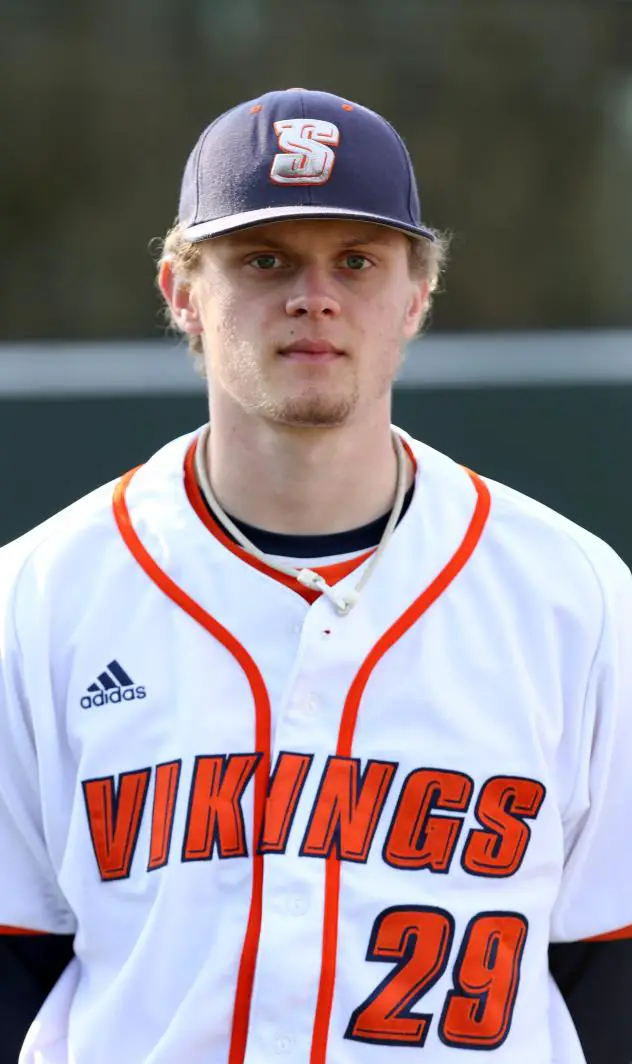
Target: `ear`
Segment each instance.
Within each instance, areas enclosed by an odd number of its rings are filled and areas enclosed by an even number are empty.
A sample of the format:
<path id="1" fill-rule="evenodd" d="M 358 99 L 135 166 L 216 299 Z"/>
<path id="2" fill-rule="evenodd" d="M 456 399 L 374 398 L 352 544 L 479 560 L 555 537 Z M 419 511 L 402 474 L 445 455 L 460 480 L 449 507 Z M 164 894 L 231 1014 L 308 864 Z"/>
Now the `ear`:
<path id="1" fill-rule="evenodd" d="M 430 294 L 430 285 L 428 281 L 415 282 L 411 292 L 410 300 L 406 312 L 404 322 L 404 334 L 406 339 L 411 339 L 415 337 L 420 327 L 427 310 Z"/>
<path id="2" fill-rule="evenodd" d="M 203 330 L 197 307 L 192 297 L 191 284 L 179 276 L 173 269 L 173 264 L 170 259 L 166 259 L 161 262 L 158 278 L 158 283 L 163 296 L 170 307 L 174 323 L 182 331 L 190 335 L 201 334 Z"/>

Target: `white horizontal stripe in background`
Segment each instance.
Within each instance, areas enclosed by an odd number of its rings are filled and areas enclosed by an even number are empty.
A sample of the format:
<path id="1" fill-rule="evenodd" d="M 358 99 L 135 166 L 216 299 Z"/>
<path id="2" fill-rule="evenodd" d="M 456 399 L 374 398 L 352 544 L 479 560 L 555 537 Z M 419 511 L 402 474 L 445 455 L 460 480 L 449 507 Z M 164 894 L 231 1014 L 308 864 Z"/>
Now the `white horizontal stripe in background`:
<path id="1" fill-rule="evenodd" d="M 397 386 L 401 388 L 440 388 L 451 387 L 536 386 L 632 383 L 632 330 L 429 335 L 411 345 Z M 148 342 L 0 344 L 0 398 L 40 398 L 172 395 L 200 395 L 205 384 L 194 372 L 185 346 L 169 341 Z"/>

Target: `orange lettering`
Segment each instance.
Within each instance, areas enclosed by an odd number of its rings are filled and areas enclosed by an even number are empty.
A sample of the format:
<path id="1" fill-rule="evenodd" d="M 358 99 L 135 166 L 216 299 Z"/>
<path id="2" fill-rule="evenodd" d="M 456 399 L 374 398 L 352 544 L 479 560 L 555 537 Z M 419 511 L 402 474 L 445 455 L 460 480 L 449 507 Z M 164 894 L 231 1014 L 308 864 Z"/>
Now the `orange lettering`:
<path id="1" fill-rule="evenodd" d="M 430 815 L 433 808 L 464 812 L 468 809 L 474 783 L 470 777 L 461 773 L 434 769 L 419 769 L 410 773 L 404 784 L 384 846 L 383 854 L 385 862 L 395 867 L 409 869 L 429 868 L 434 872 L 446 873 L 449 869 L 455 848 L 462 827 L 462 818 Z"/>
<path id="2" fill-rule="evenodd" d="M 248 856 L 243 812 L 240 803 L 245 789 L 261 758 L 261 753 L 244 755 L 214 756 L 198 756 L 195 763 L 182 857 L 182 861 L 206 860 L 210 859 L 216 846 L 220 858 Z"/>
<path id="3" fill-rule="evenodd" d="M 298 754 L 283 752 L 278 757 L 269 786 L 263 829 L 259 846 L 259 853 L 284 853 L 298 802 L 314 755 Z"/>
<path id="4" fill-rule="evenodd" d="M 482 787 L 475 810 L 476 819 L 488 830 L 474 829 L 470 831 L 462 855 L 461 862 L 464 869 L 472 875 L 506 877 L 513 875 L 520 867 L 532 834 L 523 818 L 532 819 L 537 816 L 545 796 L 545 787 L 539 782 L 528 778 L 499 776 L 489 779 Z"/>
<path id="5" fill-rule="evenodd" d="M 151 768 L 120 774 L 116 794 L 113 775 L 81 782 L 93 847 L 102 880 L 116 880 L 128 877 L 137 841 L 151 770 Z"/>
<path id="6" fill-rule="evenodd" d="M 181 767 L 181 760 L 157 765 L 155 777 L 150 849 L 150 853 L 147 870 L 151 871 L 164 866 L 168 862 L 172 834 L 174 813 Z"/>
<path id="7" fill-rule="evenodd" d="M 397 763 L 369 760 L 360 778 L 360 759 L 331 756 L 328 760 L 310 818 L 300 853 L 304 856 L 328 858 L 333 852 L 342 860 L 366 862 L 381 812 L 397 767 Z"/>

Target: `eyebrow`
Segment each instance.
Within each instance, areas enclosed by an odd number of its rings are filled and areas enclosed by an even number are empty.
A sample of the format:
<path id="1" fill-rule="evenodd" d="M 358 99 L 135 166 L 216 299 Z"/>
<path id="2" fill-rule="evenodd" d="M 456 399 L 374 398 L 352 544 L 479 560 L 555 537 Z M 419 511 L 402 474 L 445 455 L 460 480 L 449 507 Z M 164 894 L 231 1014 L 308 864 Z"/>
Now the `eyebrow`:
<path id="1" fill-rule="evenodd" d="M 339 241 L 339 246 L 343 248 L 353 246 L 360 244 L 386 243 L 394 231 L 385 228 L 382 230 L 377 230 L 365 236 L 355 234 L 352 238 Z"/>

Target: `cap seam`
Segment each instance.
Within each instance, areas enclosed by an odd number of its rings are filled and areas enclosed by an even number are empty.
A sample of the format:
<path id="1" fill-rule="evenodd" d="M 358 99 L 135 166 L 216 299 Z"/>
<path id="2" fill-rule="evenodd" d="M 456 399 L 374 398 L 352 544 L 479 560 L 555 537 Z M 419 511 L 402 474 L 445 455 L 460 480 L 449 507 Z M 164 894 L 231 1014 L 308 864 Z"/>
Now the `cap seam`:
<path id="1" fill-rule="evenodd" d="M 204 144 L 214 127 L 222 116 L 219 116 L 209 125 L 200 138 L 198 144 L 198 153 L 195 168 L 196 192 L 195 202 L 194 221 L 192 224 L 197 224 L 197 218 L 200 208 L 200 170 Z"/>
<path id="2" fill-rule="evenodd" d="M 409 215 L 412 220 L 414 216 L 413 207 L 413 193 L 414 187 L 412 177 L 412 162 L 408 150 L 402 137 L 391 123 L 387 119 L 382 118 L 392 131 L 399 145 L 403 156 L 409 185 L 407 198 L 408 204 Z"/>

